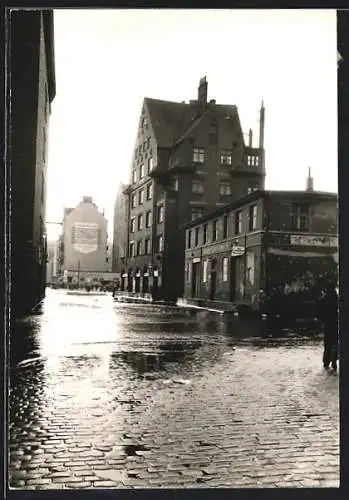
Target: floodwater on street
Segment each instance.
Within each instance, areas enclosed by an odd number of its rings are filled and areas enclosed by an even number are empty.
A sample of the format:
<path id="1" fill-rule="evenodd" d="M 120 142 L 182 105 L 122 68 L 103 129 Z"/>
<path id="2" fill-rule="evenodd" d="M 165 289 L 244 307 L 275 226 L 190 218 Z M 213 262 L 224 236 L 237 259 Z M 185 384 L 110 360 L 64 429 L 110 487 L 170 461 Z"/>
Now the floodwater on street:
<path id="1" fill-rule="evenodd" d="M 279 324 L 218 315 L 211 312 L 145 304 L 122 304 L 114 302 L 111 295 L 69 295 L 63 290 L 48 290 L 41 312 L 18 322 L 10 338 L 10 382 L 9 463 L 10 487 L 26 489 L 99 488 L 155 488 L 326 486 L 339 486 L 339 376 L 322 370 L 322 337 L 316 325 L 299 324 L 281 328 Z"/>

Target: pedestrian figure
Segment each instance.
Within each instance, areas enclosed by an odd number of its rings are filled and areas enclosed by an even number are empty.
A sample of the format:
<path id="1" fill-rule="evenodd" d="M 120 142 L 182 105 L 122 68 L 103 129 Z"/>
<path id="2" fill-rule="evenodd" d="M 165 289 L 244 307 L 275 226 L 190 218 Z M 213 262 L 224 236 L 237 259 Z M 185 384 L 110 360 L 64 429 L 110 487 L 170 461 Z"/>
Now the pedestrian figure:
<path id="1" fill-rule="evenodd" d="M 323 364 L 324 368 L 328 369 L 331 363 L 332 370 L 337 371 L 338 349 L 338 296 L 335 285 L 329 284 L 325 289 L 325 293 L 319 301 L 318 304 L 318 311 L 317 316 L 323 324 L 324 330 L 324 341 Z"/>

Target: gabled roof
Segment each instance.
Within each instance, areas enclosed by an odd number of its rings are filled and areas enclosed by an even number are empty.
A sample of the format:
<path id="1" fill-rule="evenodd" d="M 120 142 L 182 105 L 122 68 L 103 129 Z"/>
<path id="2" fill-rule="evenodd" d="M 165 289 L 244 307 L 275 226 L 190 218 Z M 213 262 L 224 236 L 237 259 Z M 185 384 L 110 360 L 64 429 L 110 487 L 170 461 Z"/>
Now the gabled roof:
<path id="1" fill-rule="evenodd" d="M 147 108 L 154 133 L 157 141 L 158 147 L 163 148 L 169 148 L 177 144 L 186 139 L 208 114 L 213 121 L 214 119 L 219 128 L 219 134 L 226 146 L 224 147 L 229 147 L 236 136 L 240 136 L 243 141 L 242 129 L 236 105 L 224 105 L 208 102 L 206 110 L 203 114 L 198 114 L 198 107 L 196 102 L 186 103 L 181 103 L 148 98 L 144 98 L 144 106 Z"/>

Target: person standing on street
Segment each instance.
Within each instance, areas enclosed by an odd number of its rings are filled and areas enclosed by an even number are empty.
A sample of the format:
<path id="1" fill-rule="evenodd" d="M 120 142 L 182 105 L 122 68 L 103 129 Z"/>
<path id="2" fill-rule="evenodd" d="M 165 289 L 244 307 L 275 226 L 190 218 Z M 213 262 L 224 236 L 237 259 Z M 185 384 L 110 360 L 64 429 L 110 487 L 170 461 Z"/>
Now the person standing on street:
<path id="1" fill-rule="evenodd" d="M 317 306 L 318 310 L 317 316 L 323 324 L 324 330 L 324 341 L 323 364 L 324 368 L 328 369 L 331 363 L 332 370 L 337 371 L 338 349 L 338 296 L 336 286 L 330 283 L 325 289 L 325 292 L 323 296 L 319 301 Z"/>

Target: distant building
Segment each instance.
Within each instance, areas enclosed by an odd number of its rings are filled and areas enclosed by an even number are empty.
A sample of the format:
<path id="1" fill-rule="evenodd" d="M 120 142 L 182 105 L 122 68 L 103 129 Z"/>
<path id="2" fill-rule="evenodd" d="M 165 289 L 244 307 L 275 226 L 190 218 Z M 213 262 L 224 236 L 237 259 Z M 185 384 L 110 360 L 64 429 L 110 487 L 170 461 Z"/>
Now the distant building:
<path id="1" fill-rule="evenodd" d="M 112 272 L 121 272 L 122 268 L 125 264 L 125 258 L 127 257 L 128 225 L 128 196 L 124 192 L 127 187 L 125 184 L 120 184 L 119 190 L 117 194 L 114 209 L 114 222 L 113 237 L 112 260 Z"/>
<path id="2" fill-rule="evenodd" d="M 95 274 L 108 272 L 109 268 L 108 261 L 108 245 L 107 220 L 94 203 L 91 197 L 85 196 L 76 208 L 66 208 L 64 212 L 61 257 L 63 273 L 74 281 L 77 279 L 82 281 L 89 278 L 89 274 L 95 276 Z"/>
<path id="3" fill-rule="evenodd" d="M 47 244 L 47 257 L 46 278 L 46 283 L 51 283 L 57 272 L 57 242 L 55 241 L 49 241 Z"/>
<path id="4" fill-rule="evenodd" d="M 183 271 L 184 291 L 184 299 L 191 304 L 219 305 L 228 310 L 232 304 L 244 304 L 259 312 L 278 313 L 314 314 L 314 304 L 327 280 L 338 280 L 337 194 L 317 192 L 308 186 L 307 191 L 257 191 L 231 204 L 186 225 L 185 229 L 186 237 L 185 264 Z"/>
<path id="5" fill-rule="evenodd" d="M 204 77 L 199 84 L 197 100 L 183 103 L 144 98 L 130 173 L 130 186 L 124 191 L 127 196 L 127 255 L 121 267 L 122 280 L 121 288 L 134 293 L 152 293 L 154 297 L 172 301 L 183 294 L 182 270 L 184 265 L 184 224 L 244 196 L 254 190 L 264 188 L 265 169 L 264 164 L 264 105 L 260 111 L 259 147 L 253 147 L 252 134 L 250 130 L 248 145 L 245 143 L 237 108 L 233 105 L 217 104 L 215 100 L 207 101 L 207 81 Z"/>
<path id="6" fill-rule="evenodd" d="M 26 10 L 11 10 L 10 18 L 9 71 L 10 100 L 11 108 L 8 118 L 9 128 L 9 156 L 11 172 L 11 256 L 11 310 L 14 317 L 25 315 L 44 297 L 45 291 L 47 250 L 45 224 L 48 125 L 52 102 L 56 92 L 55 80 L 53 10 Z"/>

